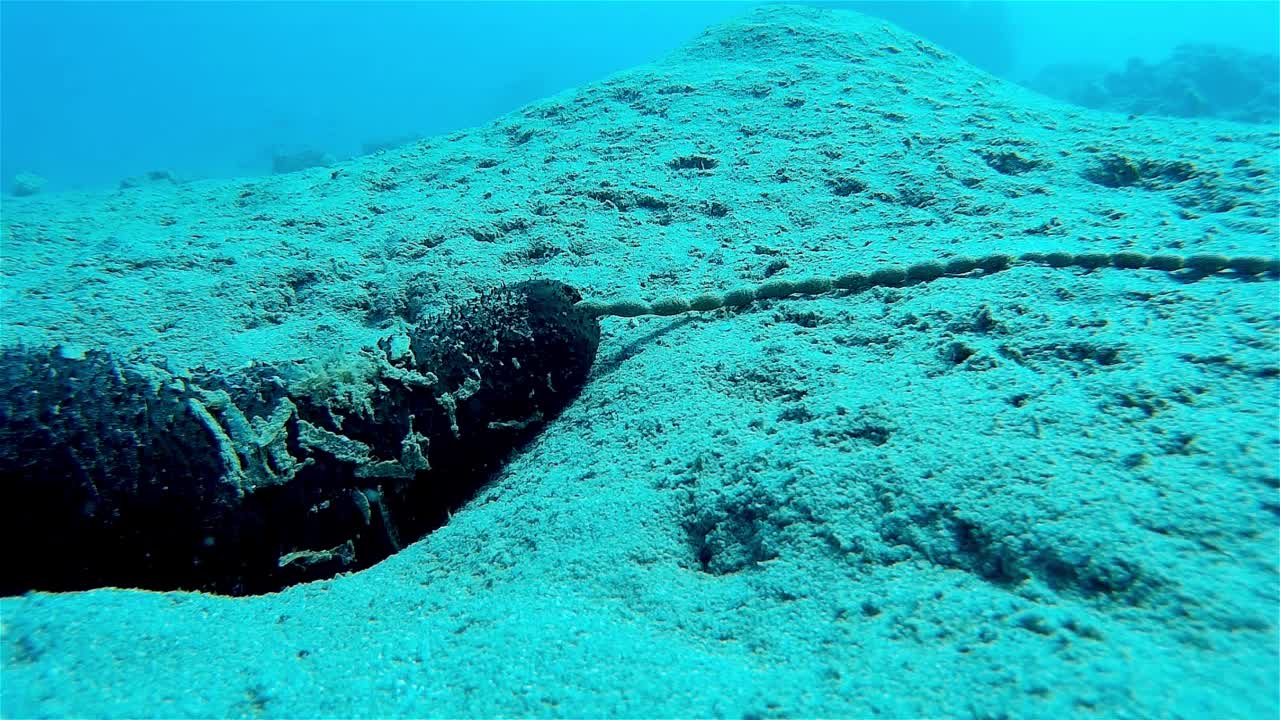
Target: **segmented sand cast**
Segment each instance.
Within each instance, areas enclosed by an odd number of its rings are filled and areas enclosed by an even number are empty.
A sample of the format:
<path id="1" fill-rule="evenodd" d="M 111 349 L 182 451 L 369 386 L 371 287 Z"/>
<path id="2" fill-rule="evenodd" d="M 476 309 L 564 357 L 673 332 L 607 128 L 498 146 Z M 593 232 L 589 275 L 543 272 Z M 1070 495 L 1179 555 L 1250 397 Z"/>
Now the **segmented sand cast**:
<path id="1" fill-rule="evenodd" d="M 1221 273 L 1231 273 L 1240 278 L 1280 278 L 1280 259 L 1257 256 L 1229 256 L 1214 254 L 1183 256 L 1167 254 L 1148 255 L 1136 252 L 1103 253 L 1029 252 L 1021 255 L 993 254 L 978 258 L 958 257 L 944 261 L 926 261 L 905 267 L 887 267 L 868 273 L 851 272 L 834 278 L 817 277 L 799 280 L 772 280 L 755 287 L 732 290 L 722 295 L 711 293 L 699 295 L 691 299 L 669 298 L 650 303 L 629 299 L 611 302 L 583 301 L 575 308 L 597 316 L 632 317 L 649 315 L 670 316 L 693 311 L 706 311 L 746 305 L 757 300 L 782 298 L 792 295 L 819 295 L 834 291 L 862 292 L 874 287 L 897 287 L 931 281 L 944 277 L 961 277 L 980 272 L 982 276 L 998 273 L 1019 265 L 1041 265 L 1057 268 L 1073 267 L 1091 270 L 1106 268 L 1133 270 L 1146 269 L 1181 274 L 1187 279 L 1194 280 Z"/>

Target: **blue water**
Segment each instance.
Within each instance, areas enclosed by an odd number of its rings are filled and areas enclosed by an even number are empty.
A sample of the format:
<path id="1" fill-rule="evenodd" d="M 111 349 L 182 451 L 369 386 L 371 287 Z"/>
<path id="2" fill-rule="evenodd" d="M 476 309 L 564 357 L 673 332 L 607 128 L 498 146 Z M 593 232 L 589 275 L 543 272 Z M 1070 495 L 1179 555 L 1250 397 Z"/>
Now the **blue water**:
<path id="1" fill-rule="evenodd" d="M 0 3 L 0 717 L 1188 718 L 1277 718 L 1280 709 L 1280 5 L 1273 3 L 164 3 Z"/>
<path id="2" fill-rule="evenodd" d="M 121 179 L 163 169 L 187 178 L 244 176 L 271 172 L 273 154 L 313 150 L 337 159 L 359 154 L 368 146 L 439 134 L 485 123 L 524 104 L 660 57 L 693 37 L 706 26 L 733 17 L 755 3 L 71 3 L 6 1 L 0 5 L 0 182 L 11 191 L 15 173 L 32 173 L 46 180 L 48 189 L 114 187 Z M 1119 68 L 1132 58 L 1158 63 L 1184 42 L 1222 44 L 1250 52 L 1275 54 L 1280 16 L 1274 2 L 1083 3 L 919 2 L 840 2 L 823 7 L 859 9 L 897 22 L 989 71 L 1014 79 L 1032 79 L 1045 65 L 1067 63 Z"/>

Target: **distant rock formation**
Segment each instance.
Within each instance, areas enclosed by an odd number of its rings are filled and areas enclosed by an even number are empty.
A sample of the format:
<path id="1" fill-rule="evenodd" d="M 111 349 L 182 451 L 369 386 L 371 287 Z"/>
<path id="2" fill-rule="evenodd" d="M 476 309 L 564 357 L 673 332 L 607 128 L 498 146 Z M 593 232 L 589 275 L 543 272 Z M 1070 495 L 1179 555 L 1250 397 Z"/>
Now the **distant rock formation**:
<path id="1" fill-rule="evenodd" d="M 272 156 L 272 174 L 281 174 L 293 172 L 315 167 L 325 167 L 336 161 L 330 154 L 314 149 L 303 149 L 291 152 L 279 151 L 274 152 Z"/>
<path id="2" fill-rule="evenodd" d="M 13 178 L 12 195 L 21 197 L 34 195 L 40 193 L 44 188 L 47 182 L 44 177 L 28 172 L 20 172 Z"/>
<path id="3" fill-rule="evenodd" d="M 1242 122 L 1274 124 L 1280 120 L 1280 57 L 1223 46 L 1188 44 L 1177 47 L 1169 58 L 1156 64 L 1149 64 L 1138 58 L 1130 59 L 1123 71 L 1113 71 L 1085 65 L 1059 65 L 1046 67 L 1028 85 L 1048 95 L 1090 108 L 1139 115 L 1160 115 L 1191 118 L 1206 117 Z"/>
<path id="4" fill-rule="evenodd" d="M 170 185 L 174 185 L 181 184 L 182 181 L 175 177 L 170 171 L 164 170 L 151 170 L 139 176 L 132 176 L 122 179 L 119 184 L 120 190 L 157 184 Z"/>

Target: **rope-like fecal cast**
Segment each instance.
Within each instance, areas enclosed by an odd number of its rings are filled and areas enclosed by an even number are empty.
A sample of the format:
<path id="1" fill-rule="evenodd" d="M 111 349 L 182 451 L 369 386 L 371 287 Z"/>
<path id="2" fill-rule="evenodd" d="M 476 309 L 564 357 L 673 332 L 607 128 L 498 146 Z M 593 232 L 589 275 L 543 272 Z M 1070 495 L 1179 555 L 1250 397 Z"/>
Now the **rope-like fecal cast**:
<path id="1" fill-rule="evenodd" d="M 1182 272 L 1192 280 L 1221 273 L 1232 273 L 1241 278 L 1280 278 L 1280 259 L 1257 256 L 1229 256 L 1214 254 L 1183 256 L 1168 254 L 1148 255 L 1136 252 L 1103 253 L 1029 252 L 1021 255 L 993 254 L 977 258 L 959 257 L 944 261 L 925 261 L 905 267 L 886 267 L 868 273 L 852 272 L 833 278 L 818 277 L 798 280 L 770 280 L 758 286 L 732 290 L 722 295 L 711 293 L 701 294 L 691 299 L 669 298 L 649 303 L 632 299 L 607 302 L 583 300 L 575 308 L 596 316 L 633 317 L 649 315 L 670 316 L 693 311 L 710 311 L 725 307 L 741 307 L 757 300 L 775 299 L 793 295 L 819 295 L 834 291 L 861 292 L 877 287 L 898 287 L 931 281 L 944 277 L 964 277 L 976 273 L 984 276 L 1004 271 L 1019 265 L 1040 265 L 1055 268 L 1079 268 L 1089 270 L 1108 268 L 1131 270 L 1150 269 L 1169 273 Z"/>

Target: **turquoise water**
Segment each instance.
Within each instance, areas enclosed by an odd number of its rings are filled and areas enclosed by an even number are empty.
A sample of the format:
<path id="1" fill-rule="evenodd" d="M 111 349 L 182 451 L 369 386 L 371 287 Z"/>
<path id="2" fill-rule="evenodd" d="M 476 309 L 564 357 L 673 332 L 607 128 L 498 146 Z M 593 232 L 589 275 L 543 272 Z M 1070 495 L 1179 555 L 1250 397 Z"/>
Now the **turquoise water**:
<path id="1" fill-rule="evenodd" d="M 225 178 L 270 173 L 277 158 L 331 162 L 369 153 L 372 149 L 486 124 L 529 103 L 659 58 L 689 42 L 708 26 L 734 18 L 759 3 L 738 2 L 624 3 L 66 3 L 5 1 L 0 8 L 0 84 L 3 88 L 0 187 L 11 193 L 17 173 L 42 177 L 49 190 L 108 188 L 151 171 L 167 171 L 182 179 Z M 819 7 L 856 9 L 889 19 L 991 73 L 1082 97 L 1109 73 L 1122 74 L 1132 58 L 1152 66 L 1170 62 L 1178 47 L 1190 44 L 1220 45 L 1248 55 L 1275 55 L 1280 38 L 1280 11 L 1274 2 L 862 2 L 822 3 Z M 1206 113 L 1230 109 L 1241 101 L 1212 97 L 1227 85 L 1239 85 L 1275 120 L 1276 62 L 1228 54 L 1137 80 L 1176 109 L 1191 94 L 1209 94 Z M 1195 78 L 1197 66 L 1212 79 Z"/>
<path id="2" fill-rule="evenodd" d="M 1275 4 L 909 4 L 61 5 L 2 3 L 2 62 L 0 480 L 5 486 L 0 711 L 5 717 L 419 716 L 1272 718 L 1280 708 L 1280 471 L 1276 19 Z M 562 306 L 527 288 L 570 288 Z"/>

